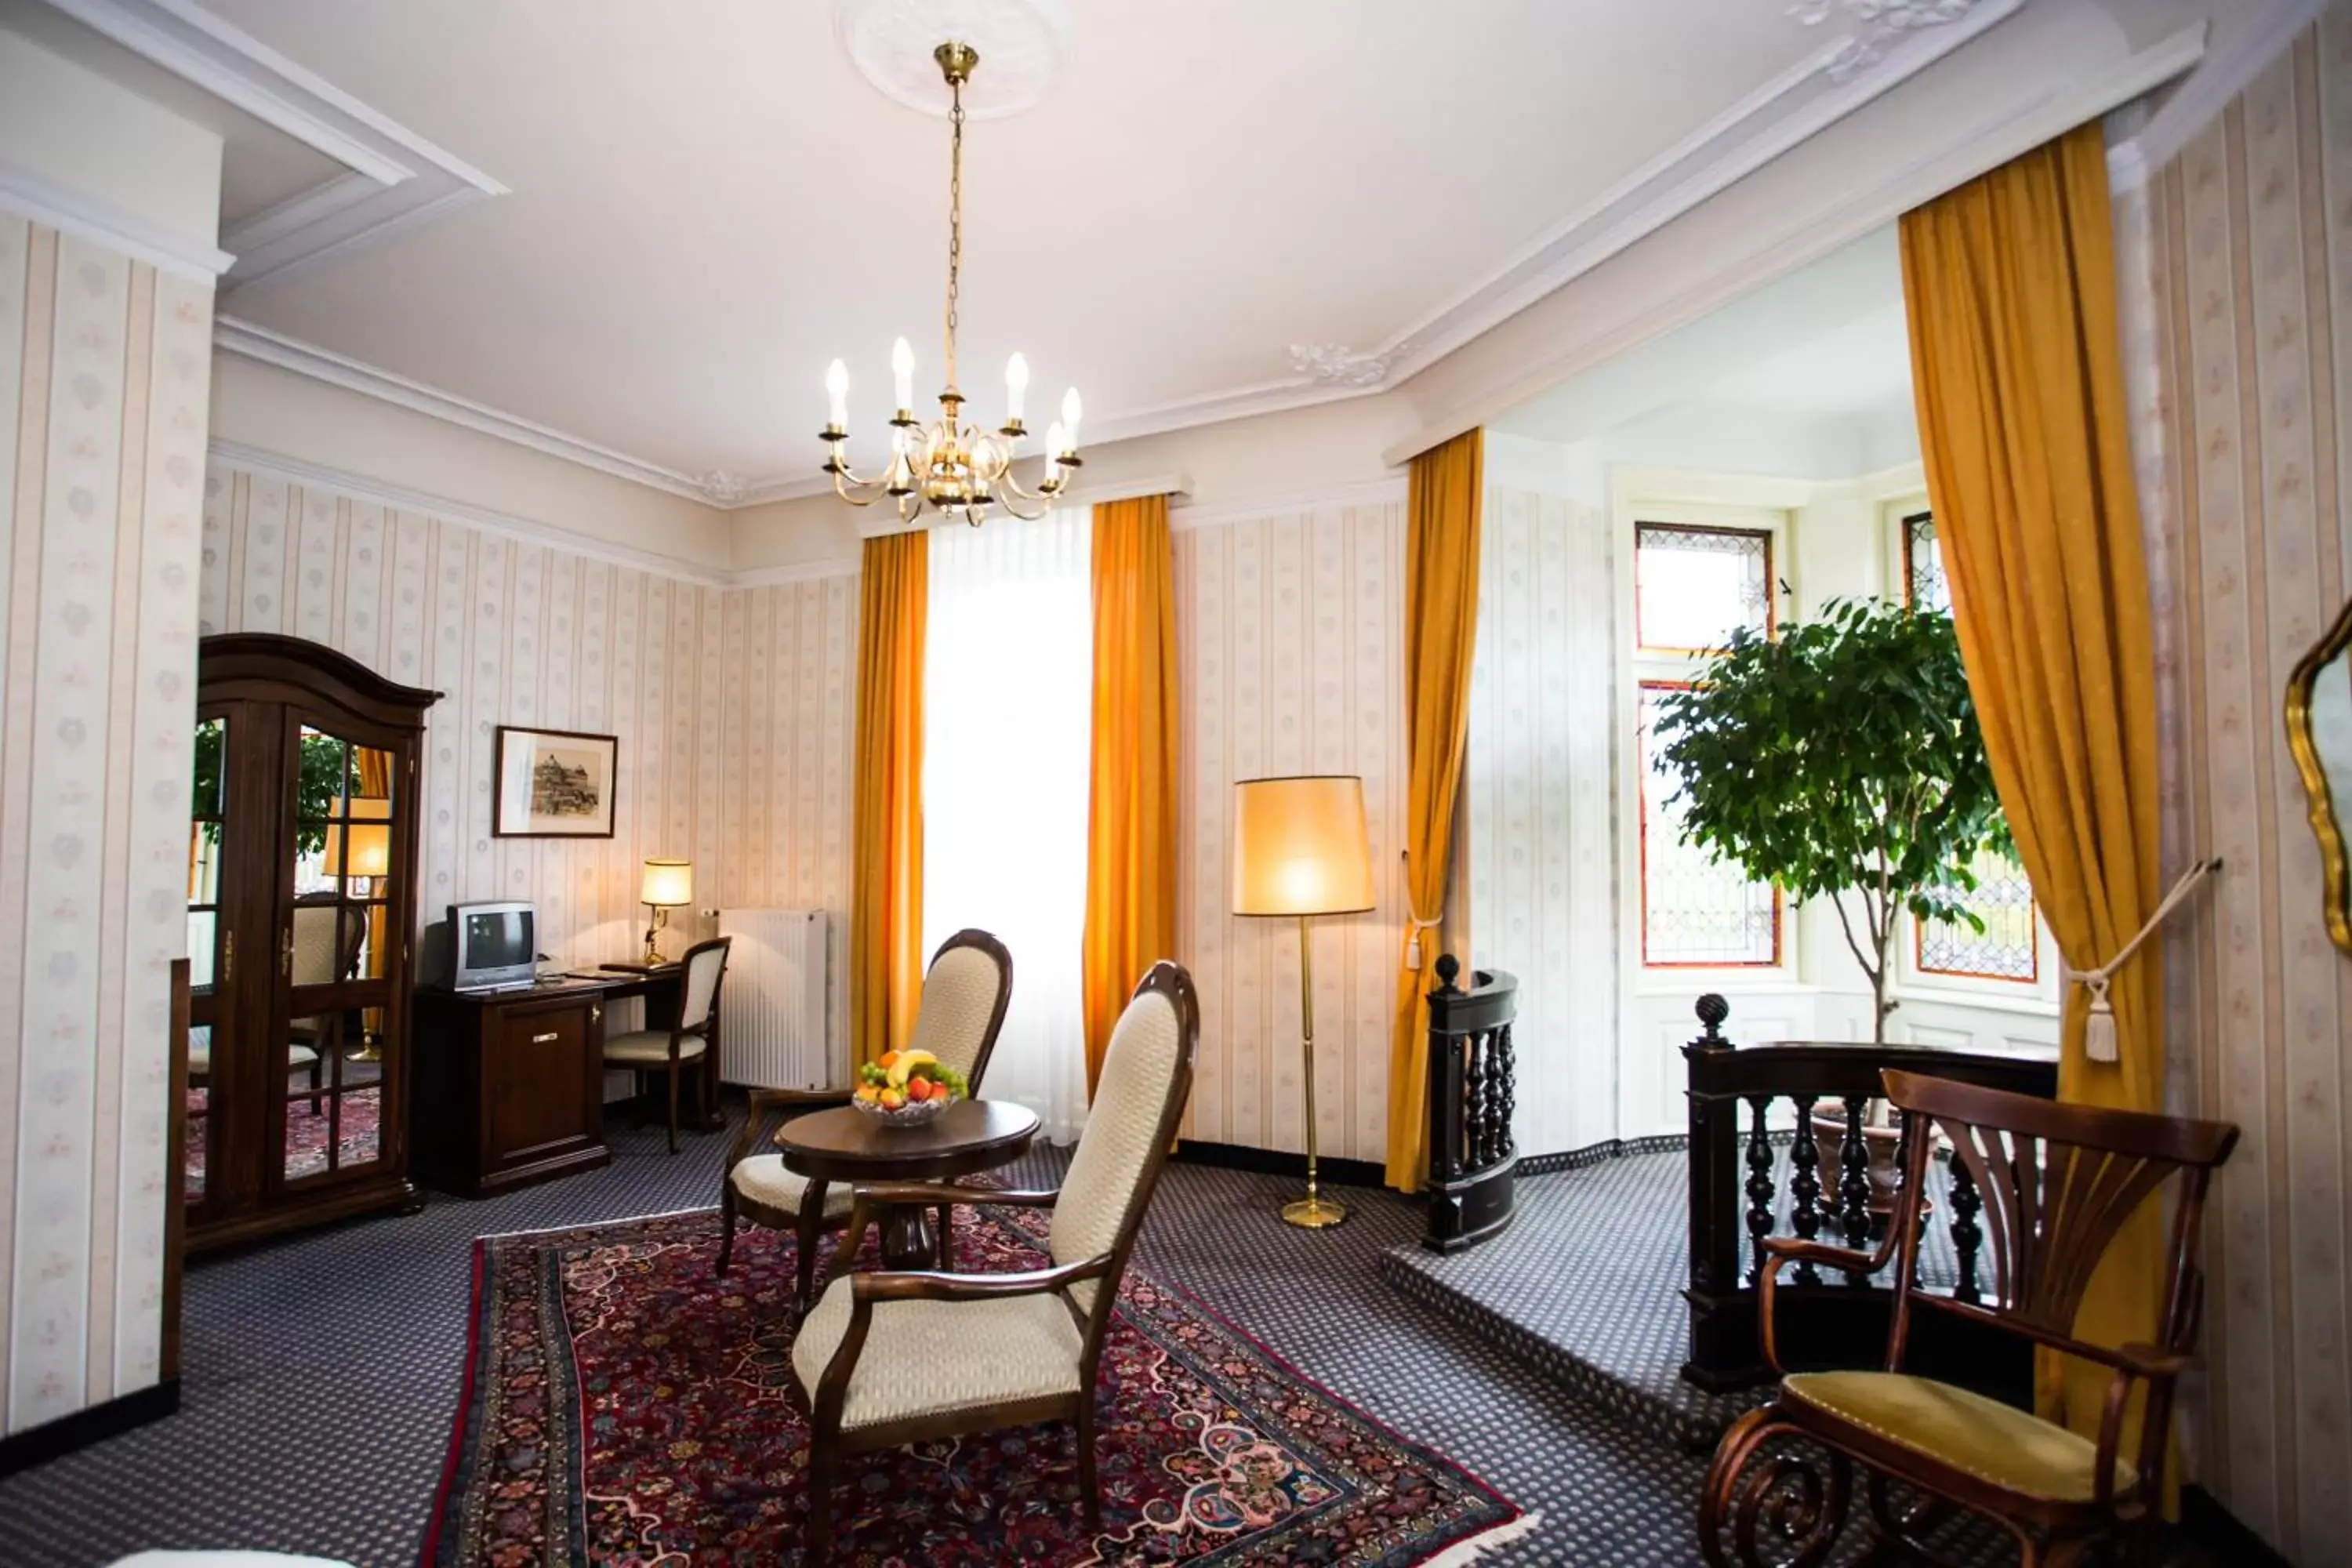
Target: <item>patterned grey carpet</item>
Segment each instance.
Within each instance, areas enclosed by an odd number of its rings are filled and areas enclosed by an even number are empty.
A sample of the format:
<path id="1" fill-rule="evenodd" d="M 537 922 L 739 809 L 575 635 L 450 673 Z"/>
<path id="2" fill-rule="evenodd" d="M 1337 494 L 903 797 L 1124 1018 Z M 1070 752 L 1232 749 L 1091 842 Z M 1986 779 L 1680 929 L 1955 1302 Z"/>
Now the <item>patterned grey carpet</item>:
<path id="1" fill-rule="evenodd" d="M 193 1268 L 188 1275 L 184 1405 L 179 1415 L 0 1482 L 0 1561 L 9 1568 L 89 1568 L 143 1547 L 241 1547 L 321 1554 L 372 1568 L 414 1564 L 460 1390 L 472 1238 L 479 1234 L 572 1225 L 709 1205 L 724 1136 L 693 1138 L 676 1159 L 663 1154 L 661 1135 L 614 1123 L 611 1169 L 479 1203 L 436 1198 L 420 1215 L 362 1222 Z M 1293 1191 L 1285 1180 L 1177 1163 L 1170 1166 L 1139 1247 L 1143 1266 L 1188 1288 L 1308 1375 L 1404 1434 L 1455 1458 L 1544 1521 L 1538 1531 L 1484 1563 L 1645 1568 L 1696 1562 L 1691 1525 L 1703 1463 L 1580 1402 L 1512 1346 L 1408 1301 L 1378 1277 L 1381 1256 L 1418 1236 L 1419 1211 L 1390 1194 L 1344 1190 L 1354 1215 L 1338 1230 L 1307 1234 L 1282 1225 L 1275 1210 Z M 1054 1184 L 1062 1157 L 1042 1151 L 1005 1173 L 1015 1183 Z M 1679 1208 L 1624 1219 L 1672 1227 Z"/>

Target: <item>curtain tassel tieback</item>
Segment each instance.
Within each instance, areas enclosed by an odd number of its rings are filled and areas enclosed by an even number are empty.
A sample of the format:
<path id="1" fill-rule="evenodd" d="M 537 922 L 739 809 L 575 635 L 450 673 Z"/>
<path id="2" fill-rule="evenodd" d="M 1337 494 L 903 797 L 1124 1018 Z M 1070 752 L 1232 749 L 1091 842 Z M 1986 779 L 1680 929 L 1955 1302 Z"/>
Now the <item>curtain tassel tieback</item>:
<path id="1" fill-rule="evenodd" d="M 1401 852 L 1406 865 L 1406 900 L 1408 917 L 1408 926 L 1405 964 L 1408 970 L 1418 974 L 1423 965 L 1422 931 L 1438 928 L 1443 923 L 1444 910 L 1442 905 L 1436 917 L 1429 919 L 1423 918 L 1413 901 L 1411 890 L 1411 856 L 1409 851 Z"/>
<path id="2" fill-rule="evenodd" d="M 2063 969 L 2067 983 L 2083 986 L 2090 994 L 2085 1026 L 2084 1050 L 2088 1060 L 2112 1064 L 2119 1059 L 2116 1027 L 2108 992 L 2115 975 L 2148 937 L 2158 931 L 2207 876 L 2220 872 L 2223 864 L 2219 856 L 2196 861 L 2181 876 L 2138 931 L 2105 964 L 2090 970 Z"/>

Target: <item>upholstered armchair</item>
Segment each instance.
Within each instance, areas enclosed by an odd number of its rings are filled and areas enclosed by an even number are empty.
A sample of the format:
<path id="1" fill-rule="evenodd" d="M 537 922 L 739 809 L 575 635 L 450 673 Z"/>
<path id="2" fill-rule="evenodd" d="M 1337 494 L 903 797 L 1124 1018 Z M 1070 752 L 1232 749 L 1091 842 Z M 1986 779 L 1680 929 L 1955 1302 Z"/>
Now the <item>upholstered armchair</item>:
<path id="1" fill-rule="evenodd" d="M 720 1197 L 723 1236 L 716 1270 L 722 1277 L 730 1268 L 738 1218 L 774 1229 L 793 1231 L 798 1239 L 795 1310 L 805 1313 L 812 1295 L 816 1254 L 824 1234 L 840 1228 L 849 1218 L 852 1200 L 848 1189 L 792 1173 L 766 1140 L 772 1118 L 846 1102 L 849 1091 L 766 1089 L 753 1091 L 748 1115 L 725 1163 Z M 962 1073 L 973 1096 L 977 1097 L 1008 1005 L 1013 980 L 1012 956 L 1003 943 L 988 932 L 967 928 L 941 942 L 928 970 L 909 1047 L 925 1049 Z M 950 1210 L 941 1205 L 940 1232 L 942 1256 L 951 1258 Z"/>
<path id="2" fill-rule="evenodd" d="M 667 1078 L 667 1124 L 669 1153 L 677 1153 L 678 1095 L 681 1074 L 691 1067 L 698 1098 L 703 1081 L 699 1065 L 705 1051 L 715 1047 L 719 1024 L 719 994 L 732 938 L 722 936 L 693 945 L 682 959 L 681 1003 L 676 1025 L 667 1030 L 644 1029 L 606 1036 L 603 1057 L 606 1068 L 629 1070 L 642 1081 L 648 1074 L 660 1073 Z M 698 1112 L 708 1110 L 698 1102 Z"/>
<path id="3" fill-rule="evenodd" d="M 2234 1125 L 2066 1104 L 1890 1069 L 1883 1075 L 1888 1100 L 1903 1112 L 1901 1215 L 1873 1255 L 1784 1236 L 1767 1237 L 1759 1296 L 1762 1352 L 1782 1384 L 1771 1402 L 1736 1421 L 1721 1440 L 1701 1497 L 1698 1528 L 1704 1561 L 1722 1568 L 1727 1521 L 1740 1562 L 1823 1562 L 1837 1541 L 1852 1497 L 1854 1465 L 1864 1467 L 1871 1561 L 1937 1561 L 1919 1538 L 1953 1504 L 1997 1522 L 2019 1543 L 2021 1568 L 2112 1561 L 2153 1568 L 2162 1502 L 2162 1473 L 2175 1383 L 2189 1361 L 2203 1297 L 2198 1237 L 2210 1178 L 2239 1138 Z M 2111 1371 L 2097 1441 L 1996 1400 L 1902 1370 L 1910 1321 L 1920 1311 L 1952 1314 L 2104 1365 Z M 1784 1372 L 1773 1337 L 1776 1280 L 1790 1261 L 1874 1274 L 1895 1260 L 1895 1300 L 1884 1371 Z M 2073 1337 L 2074 1319 L 2097 1263 L 2125 1222 L 2177 1176 L 2157 1343 L 2105 1348 Z M 1918 1201 L 1939 1131 L 1975 1186 L 1993 1277 L 1989 1289 L 1948 1295 L 1917 1289 Z M 1811 1437 L 1822 1454 L 1821 1471 L 1803 1449 L 1785 1447 L 1749 1468 L 1771 1438 Z M 2125 1414 L 2138 1395 L 2145 1416 L 2135 1447 L 2124 1453 Z M 1901 1481 L 1925 1500 L 1899 1506 L 1888 1482 Z M 1759 1542 L 1759 1527 L 1784 1538 Z"/>
<path id="4" fill-rule="evenodd" d="M 809 1415 L 812 1430 L 804 1565 L 823 1564 L 830 1549 L 833 1492 L 844 1457 L 919 1441 L 1054 1420 L 1074 1424 L 1086 1522 L 1100 1528 L 1095 1440 L 1097 1373 L 1120 1279 L 1189 1096 L 1199 1032 L 1198 998 L 1184 969 L 1162 961 L 1138 985 L 1109 1041 L 1087 1125 L 1058 1192 L 1010 1191 L 918 1182 L 856 1188 L 829 1285 L 793 1341 L 792 1394 Z M 877 1204 L 1001 1204 L 1050 1210 L 1049 1268 L 1002 1275 L 849 1271 Z"/>

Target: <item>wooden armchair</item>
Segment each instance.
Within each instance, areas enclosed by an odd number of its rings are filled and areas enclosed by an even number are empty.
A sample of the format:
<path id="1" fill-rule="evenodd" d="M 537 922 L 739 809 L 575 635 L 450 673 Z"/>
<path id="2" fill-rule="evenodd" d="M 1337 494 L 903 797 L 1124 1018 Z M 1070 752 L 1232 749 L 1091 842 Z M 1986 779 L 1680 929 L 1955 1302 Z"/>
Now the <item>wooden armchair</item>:
<path id="1" fill-rule="evenodd" d="M 850 1090 L 759 1090 L 723 1168 L 720 1199 L 722 1242 L 715 1271 L 723 1278 L 730 1266 L 737 1219 L 794 1233 L 798 1242 L 795 1308 L 805 1314 L 811 1301 L 815 1259 L 822 1236 L 848 1222 L 851 1193 L 786 1169 L 782 1155 L 762 1143 L 771 1116 L 780 1111 L 799 1112 L 847 1102 Z M 926 1049 L 963 1074 L 976 1098 L 1009 1005 L 1013 978 L 1013 959 L 1004 945 L 989 932 L 967 929 L 942 942 L 927 973 L 910 1047 Z M 939 1205 L 940 1254 L 951 1263 L 950 1206 Z"/>
<path id="2" fill-rule="evenodd" d="M 1140 983 L 1113 1032 L 1086 1129 L 1059 1192 L 1014 1192 L 917 1183 L 857 1188 L 830 1285 L 793 1342 L 793 1394 L 812 1423 L 804 1565 L 824 1564 L 830 1548 L 834 1489 L 844 1457 L 919 1441 L 1054 1420 L 1074 1424 L 1086 1523 L 1098 1530 L 1100 1510 L 1094 1441 L 1097 1373 L 1120 1279 L 1188 1099 L 1199 1032 L 1198 998 L 1182 968 L 1162 961 Z M 996 1276 L 848 1271 L 877 1203 L 1007 1204 L 1051 1209 L 1050 1268 Z"/>
<path id="3" fill-rule="evenodd" d="M 1843 1525 L 1856 1461 L 1866 1469 L 1867 1528 L 1881 1555 L 1937 1561 L 1918 1536 L 1952 1504 L 1996 1521 L 2020 1543 L 2021 1568 L 2079 1563 L 2102 1550 L 2141 1568 L 2155 1564 L 2164 1460 L 2175 1383 L 2189 1361 L 2202 1302 L 2198 1237 L 2210 1175 L 2233 1149 L 2239 1130 L 2228 1124 L 2070 1105 L 1890 1069 L 1883 1075 L 1888 1100 L 1903 1112 L 1904 1215 L 1873 1255 L 1791 1237 L 1768 1237 L 1759 1299 L 1763 1354 L 1778 1373 L 1773 1307 L 1779 1272 L 1791 1261 L 1874 1273 L 1895 1259 L 1895 1299 L 1884 1370 L 1786 1373 L 1772 1402 L 1737 1421 L 1720 1442 L 1700 1500 L 1698 1528 L 1705 1562 L 1722 1568 L 1727 1521 L 1741 1563 L 1757 1563 L 1759 1523 L 1783 1538 L 1765 1547 L 1775 1560 L 1811 1565 L 1825 1559 Z M 1920 1310 L 1956 1314 L 2113 1369 L 2097 1442 L 1989 1397 L 1901 1371 L 1911 1316 Z M 2074 1321 L 2096 1265 L 2126 1220 L 2177 1173 L 2158 1343 L 2107 1348 L 2074 1338 Z M 1916 1289 L 1919 1201 L 1937 1131 L 1948 1139 L 1979 1196 L 1993 1277 L 1990 1291 L 1935 1295 Z M 1786 1449 L 1749 1471 L 1748 1463 L 1769 1439 L 1795 1434 L 1827 1449 L 1826 1477 Z M 2128 1458 L 2121 1452 L 2126 1407 L 2144 1391 L 2139 1440 Z M 1905 1510 L 1890 1498 L 1889 1480 L 1903 1481 L 1927 1500 Z"/>
<path id="4" fill-rule="evenodd" d="M 681 1075 L 689 1071 L 696 1086 L 698 1114 L 709 1110 L 701 1102 L 704 1080 L 701 1064 L 706 1050 L 715 1049 L 719 1027 L 719 993 L 733 937 L 722 936 L 694 944 L 682 958 L 682 994 L 677 1022 L 670 1029 L 644 1029 L 606 1036 L 603 1057 L 606 1068 L 629 1070 L 642 1082 L 648 1074 L 659 1072 L 667 1079 L 667 1124 L 668 1153 L 677 1153 L 678 1098 Z"/>

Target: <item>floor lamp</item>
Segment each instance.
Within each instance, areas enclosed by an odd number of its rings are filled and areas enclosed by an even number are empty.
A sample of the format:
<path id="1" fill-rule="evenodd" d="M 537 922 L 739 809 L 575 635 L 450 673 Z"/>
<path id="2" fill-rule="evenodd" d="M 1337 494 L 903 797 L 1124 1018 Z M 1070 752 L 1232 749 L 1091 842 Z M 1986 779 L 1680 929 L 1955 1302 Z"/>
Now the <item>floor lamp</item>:
<path id="1" fill-rule="evenodd" d="M 1236 784 L 1233 910 L 1237 916 L 1295 917 L 1299 924 L 1302 1036 L 1305 1069 L 1307 1196 L 1282 1208 L 1286 1222 L 1309 1229 L 1336 1226 L 1346 1217 L 1343 1205 L 1320 1197 L 1318 1183 L 1310 917 L 1366 912 L 1375 904 L 1360 777 L 1350 775 L 1307 775 L 1247 780 Z"/>

